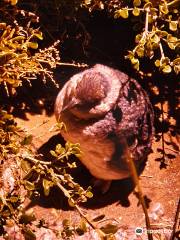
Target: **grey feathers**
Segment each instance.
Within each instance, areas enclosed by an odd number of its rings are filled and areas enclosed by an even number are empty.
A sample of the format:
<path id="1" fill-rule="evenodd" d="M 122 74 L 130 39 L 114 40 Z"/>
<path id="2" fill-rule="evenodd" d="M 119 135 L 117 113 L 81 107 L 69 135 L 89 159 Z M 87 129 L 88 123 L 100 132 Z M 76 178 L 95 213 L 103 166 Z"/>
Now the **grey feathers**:
<path id="1" fill-rule="evenodd" d="M 153 112 L 151 104 L 146 93 L 138 83 L 133 79 L 128 77 L 126 74 L 103 65 L 97 64 L 94 67 L 75 75 L 68 81 L 58 95 L 55 106 L 55 113 L 57 118 L 59 118 L 67 125 L 68 133 L 62 132 L 63 137 L 67 140 L 74 142 L 79 142 L 83 153 L 81 159 L 82 163 L 88 168 L 93 175 L 99 178 L 108 180 L 115 179 L 120 179 L 128 176 L 129 174 L 124 162 L 124 155 L 122 139 L 125 139 L 134 158 L 135 162 L 140 162 L 144 160 L 150 152 L 153 135 Z"/>

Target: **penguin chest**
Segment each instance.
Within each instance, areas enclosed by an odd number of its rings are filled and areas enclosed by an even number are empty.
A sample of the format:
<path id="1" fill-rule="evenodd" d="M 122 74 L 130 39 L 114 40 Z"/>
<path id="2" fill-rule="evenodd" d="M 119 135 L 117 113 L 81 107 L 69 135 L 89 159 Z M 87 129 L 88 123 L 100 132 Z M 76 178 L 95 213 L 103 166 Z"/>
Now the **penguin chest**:
<path id="1" fill-rule="evenodd" d="M 86 167 L 90 172 L 91 174 L 97 178 L 107 180 L 120 179 L 126 177 L 127 173 L 125 174 L 116 168 L 111 166 L 111 162 L 115 149 L 115 144 L 110 139 L 97 137 L 95 133 L 88 132 L 89 125 L 71 118 L 68 116 L 62 117 L 62 121 L 66 124 L 67 130 L 66 132 L 64 131 L 61 133 L 65 140 L 74 143 L 80 143 L 80 148 L 82 152 L 80 160 Z"/>

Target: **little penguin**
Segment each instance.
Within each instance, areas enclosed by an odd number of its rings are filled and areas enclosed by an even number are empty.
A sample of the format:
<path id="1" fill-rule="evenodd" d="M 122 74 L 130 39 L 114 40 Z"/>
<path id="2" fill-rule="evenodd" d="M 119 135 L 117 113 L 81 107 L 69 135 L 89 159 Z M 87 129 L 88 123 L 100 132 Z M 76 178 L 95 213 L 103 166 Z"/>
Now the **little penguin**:
<path id="1" fill-rule="evenodd" d="M 153 109 L 147 94 L 137 81 L 120 71 L 101 64 L 100 63 L 71 77 L 60 91 L 56 99 L 55 106 L 55 115 L 57 120 L 65 123 L 67 131 L 60 131 L 64 139 L 73 143 L 80 143 L 80 148 L 82 152 L 80 160 L 97 180 L 97 185 L 101 185 L 101 191 L 105 193 L 109 189 L 111 181 L 129 177 L 130 174 L 126 160 L 125 142 L 132 156 L 137 170 L 146 160 L 148 155 L 151 151 L 151 146 L 153 137 L 154 129 L 153 125 L 154 117 Z"/>

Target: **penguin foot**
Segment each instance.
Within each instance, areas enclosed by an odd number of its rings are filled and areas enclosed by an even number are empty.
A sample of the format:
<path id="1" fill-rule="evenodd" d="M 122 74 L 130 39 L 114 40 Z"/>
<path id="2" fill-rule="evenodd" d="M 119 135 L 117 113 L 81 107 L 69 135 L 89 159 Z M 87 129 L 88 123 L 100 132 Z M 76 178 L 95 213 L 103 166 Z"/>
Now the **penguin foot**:
<path id="1" fill-rule="evenodd" d="M 100 189 L 100 192 L 103 194 L 107 193 L 111 185 L 111 182 L 113 181 L 109 180 L 105 180 L 101 179 L 93 178 L 91 182 L 92 182 L 92 185 L 96 188 Z"/>

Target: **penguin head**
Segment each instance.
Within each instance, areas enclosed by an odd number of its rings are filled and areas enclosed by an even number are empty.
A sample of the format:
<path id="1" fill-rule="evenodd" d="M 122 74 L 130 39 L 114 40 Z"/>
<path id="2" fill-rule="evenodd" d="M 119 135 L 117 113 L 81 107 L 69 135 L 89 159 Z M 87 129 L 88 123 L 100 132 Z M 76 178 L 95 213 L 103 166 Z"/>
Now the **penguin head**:
<path id="1" fill-rule="evenodd" d="M 84 103 L 85 104 L 92 104 L 97 103 L 104 99 L 107 95 L 108 87 L 108 83 L 103 75 L 99 72 L 93 71 L 91 69 L 91 71 L 84 73 L 83 77 L 82 77 L 81 81 L 78 82 L 76 89 L 76 98 L 80 100 L 80 102 Z"/>
<path id="2" fill-rule="evenodd" d="M 75 108 L 77 108 L 80 110 L 82 109 L 83 113 L 87 108 L 87 110 L 99 104 L 107 95 L 109 87 L 109 84 L 105 78 L 100 72 L 89 70 L 84 73 L 82 77 L 77 83 L 77 85 L 73 92 L 70 99 L 69 99 L 68 103 L 66 103 L 63 109 L 63 111 L 67 110 L 71 111 Z"/>

